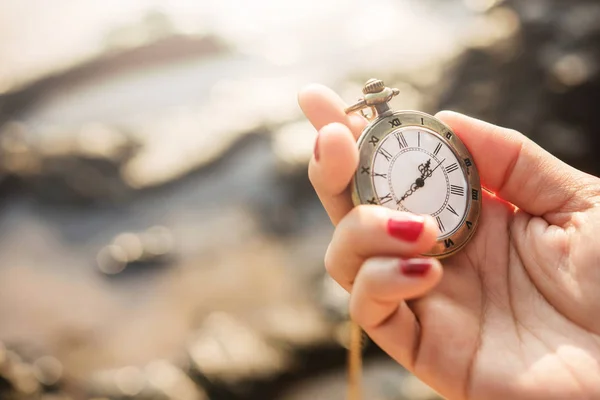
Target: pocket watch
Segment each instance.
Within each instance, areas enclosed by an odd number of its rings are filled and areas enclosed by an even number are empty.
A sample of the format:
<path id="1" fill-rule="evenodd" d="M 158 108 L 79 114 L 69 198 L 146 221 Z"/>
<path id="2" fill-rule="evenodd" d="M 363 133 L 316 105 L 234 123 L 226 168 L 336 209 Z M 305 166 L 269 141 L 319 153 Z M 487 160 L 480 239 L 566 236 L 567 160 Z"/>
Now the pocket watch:
<path id="1" fill-rule="evenodd" d="M 359 111 L 369 122 L 358 139 L 359 165 L 351 183 L 352 200 L 355 206 L 363 204 L 377 205 L 400 211 L 432 216 L 437 222 L 439 233 L 435 245 L 423 255 L 440 259 L 453 255 L 464 247 L 473 236 L 478 225 L 481 210 L 482 190 L 478 171 L 472 156 L 464 144 L 451 128 L 435 117 L 419 111 L 395 111 L 390 109 L 389 102 L 399 94 L 399 89 L 387 88 L 382 80 L 370 79 L 363 87 L 363 98 L 345 110 L 346 114 Z M 348 363 L 349 373 L 348 399 L 357 400 L 361 399 L 360 388 L 361 355 L 364 342 L 361 328 L 352 320 Z M 371 111 L 368 116 L 364 111 L 368 107 Z"/>
<path id="2" fill-rule="evenodd" d="M 388 103 L 393 97 L 399 94 L 399 90 L 386 87 L 382 80 L 370 79 L 363 88 L 364 97 L 346 109 L 346 113 L 359 111 L 370 121 L 358 139 L 359 157 L 359 166 L 351 182 L 353 205 L 366 204 L 379 205 L 396 210 L 431 216 L 437 221 L 439 232 L 436 243 L 432 249 L 423 255 L 438 258 L 445 258 L 461 250 L 469 241 L 476 230 L 481 210 L 481 187 L 479 174 L 470 152 L 452 129 L 435 117 L 419 111 L 392 111 Z M 371 115 L 364 114 L 365 108 L 371 108 Z"/>

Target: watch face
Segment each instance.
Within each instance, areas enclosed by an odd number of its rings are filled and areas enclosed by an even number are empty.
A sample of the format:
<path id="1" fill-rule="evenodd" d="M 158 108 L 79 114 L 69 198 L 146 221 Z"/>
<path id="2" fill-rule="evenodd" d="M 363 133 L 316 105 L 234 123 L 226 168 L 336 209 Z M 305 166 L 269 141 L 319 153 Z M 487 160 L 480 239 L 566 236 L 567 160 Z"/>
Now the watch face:
<path id="1" fill-rule="evenodd" d="M 477 227 L 481 208 L 481 188 L 478 171 L 469 151 L 459 138 L 450 128 L 434 117 L 417 111 L 399 111 L 380 117 L 368 126 L 358 140 L 360 163 L 352 183 L 352 197 L 355 205 L 363 204 L 376 205 L 420 215 L 430 215 L 437 220 L 439 236 L 435 246 L 423 255 L 443 258 L 453 254 L 469 242 Z"/>
<path id="2" fill-rule="evenodd" d="M 467 173 L 461 166 L 459 159 L 447 142 L 433 132 L 423 127 L 409 126 L 394 130 L 379 142 L 374 154 L 371 169 L 371 176 L 374 193 L 380 205 L 393 209 L 418 214 L 429 214 L 437 220 L 441 238 L 452 235 L 464 222 L 469 207 L 469 185 Z"/>

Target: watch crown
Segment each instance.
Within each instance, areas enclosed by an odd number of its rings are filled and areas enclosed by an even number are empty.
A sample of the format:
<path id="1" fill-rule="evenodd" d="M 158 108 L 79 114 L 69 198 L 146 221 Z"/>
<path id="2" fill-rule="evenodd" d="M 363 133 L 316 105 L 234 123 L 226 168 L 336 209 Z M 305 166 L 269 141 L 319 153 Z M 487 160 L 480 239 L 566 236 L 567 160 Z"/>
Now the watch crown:
<path id="1" fill-rule="evenodd" d="M 363 93 L 366 94 L 371 94 L 378 93 L 384 90 L 385 86 L 384 82 L 382 80 L 376 79 L 372 79 L 368 80 L 363 88 Z"/>
<path id="2" fill-rule="evenodd" d="M 375 79 L 371 79 L 366 82 L 362 90 L 364 95 L 365 96 L 356 103 L 345 109 L 345 112 L 348 113 L 356 111 L 360 111 L 362 115 L 370 121 L 375 119 L 378 115 L 382 115 L 390 110 L 388 103 L 393 97 L 397 96 L 400 92 L 398 89 L 385 87 L 383 80 Z M 366 108 L 371 108 L 372 112 L 370 116 L 367 116 L 362 110 Z"/>

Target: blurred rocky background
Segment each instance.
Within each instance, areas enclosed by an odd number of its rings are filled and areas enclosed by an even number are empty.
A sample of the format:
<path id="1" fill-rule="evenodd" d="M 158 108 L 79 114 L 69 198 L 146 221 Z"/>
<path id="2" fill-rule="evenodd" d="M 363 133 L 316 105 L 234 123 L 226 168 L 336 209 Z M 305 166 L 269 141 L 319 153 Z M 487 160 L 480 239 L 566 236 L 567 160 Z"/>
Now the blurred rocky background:
<path id="1" fill-rule="evenodd" d="M 560 158 L 589 173 L 600 174 L 598 126 L 595 121 L 600 98 L 600 4 L 595 0 L 371 0 L 305 0 L 299 1 L 247 0 L 157 1 L 4 0 L 0 6 L 0 398 L 59 400 L 91 399 L 340 400 L 345 398 L 346 296 L 324 273 L 322 258 L 333 230 L 307 179 L 306 168 L 316 134 L 302 117 L 296 102 L 297 91 L 309 82 L 327 83 L 351 103 L 358 97 L 363 81 L 375 76 L 402 90 L 393 107 L 430 112 L 449 108 L 520 130 Z M 365 398 L 372 400 L 435 399 L 439 397 L 367 342 L 365 350 Z"/>

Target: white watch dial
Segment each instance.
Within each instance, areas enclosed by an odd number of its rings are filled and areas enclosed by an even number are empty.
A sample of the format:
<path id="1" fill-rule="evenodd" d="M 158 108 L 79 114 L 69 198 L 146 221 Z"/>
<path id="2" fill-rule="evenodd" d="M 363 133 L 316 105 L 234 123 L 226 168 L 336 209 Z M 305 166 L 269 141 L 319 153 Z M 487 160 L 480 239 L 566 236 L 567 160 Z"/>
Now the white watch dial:
<path id="1" fill-rule="evenodd" d="M 450 236 L 460 227 L 468 211 L 469 197 L 468 178 L 463 171 L 455 154 L 449 146 L 437 136 L 424 128 L 411 126 L 394 131 L 379 143 L 371 168 L 374 189 L 381 205 L 397 210 L 406 211 L 417 214 L 428 214 L 436 218 L 440 232 L 440 237 Z"/>

